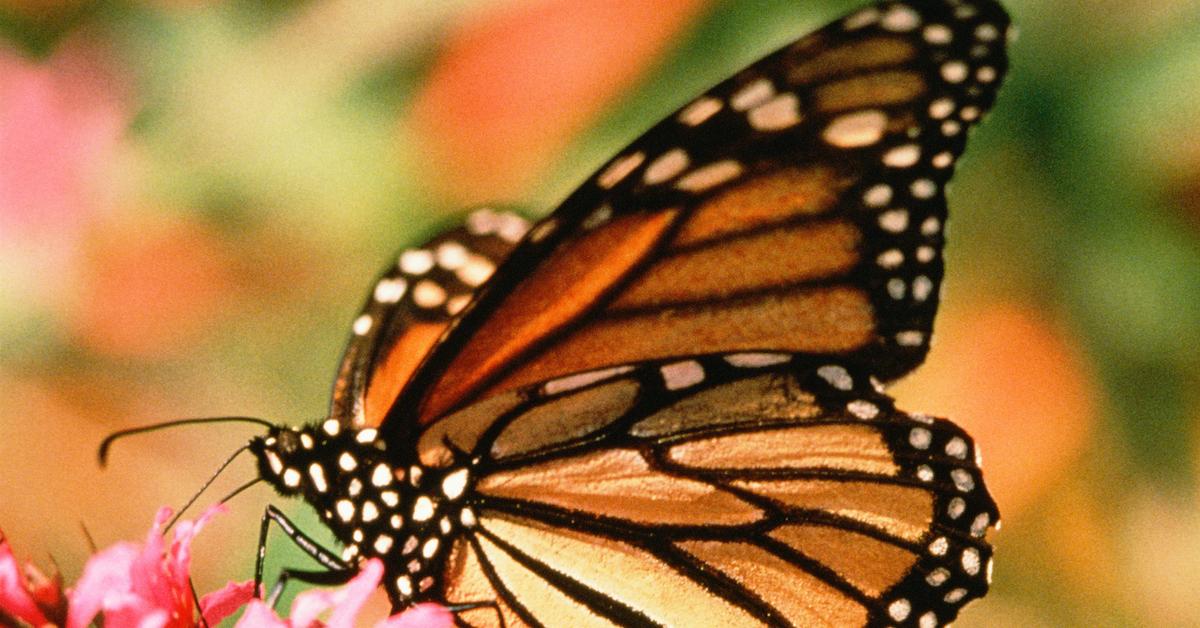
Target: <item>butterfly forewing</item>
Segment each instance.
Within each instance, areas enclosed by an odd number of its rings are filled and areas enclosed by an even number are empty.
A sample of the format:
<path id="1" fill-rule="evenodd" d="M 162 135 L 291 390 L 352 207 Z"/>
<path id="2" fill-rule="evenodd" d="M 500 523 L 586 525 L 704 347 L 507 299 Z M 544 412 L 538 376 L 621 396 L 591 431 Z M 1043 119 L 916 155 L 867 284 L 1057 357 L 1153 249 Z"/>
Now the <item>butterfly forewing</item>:
<path id="1" fill-rule="evenodd" d="M 966 132 L 991 105 L 1007 64 L 1004 49 L 1008 18 L 995 2 L 881 3 L 839 21 L 763 59 L 677 111 L 606 164 L 527 237 L 407 385 L 389 423 L 392 437 L 415 418 L 425 423 L 475 399 L 574 372 L 703 351 L 775 351 L 832 355 L 867 367 L 879 378 L 889 380 L 914 368 L 926 354 L 942 276 L 944 188 L 965 145 Z"/>
<path id="2" fill-rule="evenodd" d="M 509 393 L 486 411 L 492 423 L 452 416 L 422 437 L 418 447 L 423 460 L 435 464 L 459 450 L 474 458 L 470 529 L 456 541 L 443 578 L 448 603 L 497 598 L 506 625 L 856 625 L 910 621 L 935 626 L 952 620 L 962 605 L 986 592 L 991 549 L 982 538 L 997 517 L 976 465 L 971 439 L 949 422 L 901 413 L 862 373 L 844 365 L 765 354 L 700 357 L 572 376 Z M 495 607 L 464 615 L 474 625 L 497 625 Z"/>
<path id="3" fill-rule="evenodd" d="M 342 358 L 335 381 L 329 416 L 352 426 L 378 425 L 402 387 L 452 321 L 458 317 L 477 289 L 489 279 L 497 266 L 510 254 L 529 227 L 527 221 L 512 212 L 481 208 L 470 213 L 463 226 L 448 230 L 421 246 L 403 251 L 375 283 L 364 307 L 352 326 L 352 335 Z"/>

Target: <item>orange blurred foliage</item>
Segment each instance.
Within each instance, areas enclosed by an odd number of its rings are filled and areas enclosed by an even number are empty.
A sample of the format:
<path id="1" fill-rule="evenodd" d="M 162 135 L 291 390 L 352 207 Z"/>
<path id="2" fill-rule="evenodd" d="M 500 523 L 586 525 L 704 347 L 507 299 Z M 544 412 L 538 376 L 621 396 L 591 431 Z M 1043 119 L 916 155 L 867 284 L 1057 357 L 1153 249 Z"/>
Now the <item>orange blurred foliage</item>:
<path id="1" fill-rule="evenodd" d="M 87 243 L 84 261 L 77 270 L 75 307 L 71 308 L 69 326 L 78 343 L 92 350 L 120 357 L 150 358 L 165 357 L 173 351 L 188 347 L 221 309 L 230 292 L 233 281 L 232 263 L 218 236 L 205 226 L 186 219 L 176 219 L 153 225 L 141 220 L 106 224 L 103 231 L 95 232 Z"/>
<path id="2" fill-rule="evenodd" d="M 1054 486 L 1082 452 L 1097 421 L 1097 386 L 1083 359 L 1078 341 L 1049 321 L 1046 313 L 1024 304 L 963 299 L 942 310 L 928 362 L 892 392 L 906 409 L 950 418 L 968 430 L 984 453 L 984 476 L 1005 517 L 1015 516 L 1038 496 Z"/>
<path id="3" fill-rule="evenodd" d="M 613 0 L 601 3 L 580 3 L 573 0 L 537 0 L 502 7 L 483 14 L 452 34 L 413 107 L 412 123 L 422 144 L 421 154 L 428 158 L 428 175 L 438 194 L 465 204 L 483 201 L 511 200 L 549 166 L 567 143 L 623 92 L 645 74 L 650 66 L 707 5 L 707 0 L 677 0 L 651 3 L 638 0 Z"/>

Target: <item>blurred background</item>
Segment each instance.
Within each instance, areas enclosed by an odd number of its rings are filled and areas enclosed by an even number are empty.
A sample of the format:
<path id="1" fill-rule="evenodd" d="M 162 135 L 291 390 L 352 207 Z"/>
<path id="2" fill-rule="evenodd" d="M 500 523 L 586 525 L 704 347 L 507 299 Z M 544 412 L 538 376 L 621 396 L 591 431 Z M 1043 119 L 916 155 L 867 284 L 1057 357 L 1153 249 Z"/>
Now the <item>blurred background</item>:
<path id="1" fill-rule="evenodd" d="M 0 0 L 0 525 L 19 555 L 76 578 L 88 552 L 81 522 L 100 545 L 143 537 L 158 505 L 180 505 L 254 429 L 241 425 L 183 428 L 118 443 L 109 470 L 98 470 L 94 448 L 108 431 L 177 417 L 243 414 L 294 424 L 321 418 L 343 341 L 373 277 L 403 245 L 416 244 L 470 203 L 502 201 L 543 214 L 609 156 L 655 121 L 746 63 L 855 7 L 854 0 L 593 0 L 400 0 L 383 4 L 348 0 Z M 1183 0 L 1058 2 L 1008 1 L 1020 31 L 1008 84 L 992 117 L 978 132 L 949 194 L 952 214 L 945 299 L 930 362 L 895 389 L 905 408 L 950 417 L 967 427 L 983 448 L 988 482 L 1002 509 L 993 594 L 965 611 L 959 626 L 1174 626 L 1200 623 L 1200 53 L 1200 2 Z M 251 576 L 258 518 L 273 494 L 262 485 L 239 498 L 198 542 L 196 573 L 201 592 Z M 245 459 L 219 482 L 211 501 L 254 474 Z M 277 537 L 270 547 L 271 574 L 284 562 L 303 565 Z M 285 507 L 309 530 L 320 528 L 306 506 Z"/>

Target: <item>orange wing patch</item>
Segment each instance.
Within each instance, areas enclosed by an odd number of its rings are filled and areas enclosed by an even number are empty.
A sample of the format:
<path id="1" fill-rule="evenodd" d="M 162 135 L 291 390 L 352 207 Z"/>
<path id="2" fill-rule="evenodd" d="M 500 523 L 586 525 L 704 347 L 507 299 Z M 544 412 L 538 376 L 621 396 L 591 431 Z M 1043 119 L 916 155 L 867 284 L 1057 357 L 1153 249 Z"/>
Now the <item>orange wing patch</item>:
<path id="1" fill-rule="evenodd" d="M 491 316 L 488 322 L 458 354 L 423 411 L 424 417 L 431 418 L 441 414 L 487 379 L 511 365 L 521 353 L 537 342 L 581 316 L 602 299 L 602 295 L 631 271 L 662 238 L 677 216 L 672 210 L 660 213 L 620 218 L 583 236 L 573 246 L 561 249 L 553 254 L 505 300 L 505 304 Z"/>
<path id="2" fill-rule="evenodd" d="M 425 356 L 449 326 L 449 322 L 427 323 L 417 322 L 406 327 L 376 366 L 368 383 L 363 404 L 363 426 L 375 426 L 381 422 L 405 384 L 416 370 Z"/>
<path id="3" fill-rule="evenodd" d="M 704 482 L 674 476 L 652 469 L 638 451 L 613 449 L 492 474 L 479 485 L 480 492 L 486 495 L 552 505 L 573 511 L 645 524 L 664 525 L 745 525 L 760 520 L 764 514 L 761 510 L 725 491 Z"/>

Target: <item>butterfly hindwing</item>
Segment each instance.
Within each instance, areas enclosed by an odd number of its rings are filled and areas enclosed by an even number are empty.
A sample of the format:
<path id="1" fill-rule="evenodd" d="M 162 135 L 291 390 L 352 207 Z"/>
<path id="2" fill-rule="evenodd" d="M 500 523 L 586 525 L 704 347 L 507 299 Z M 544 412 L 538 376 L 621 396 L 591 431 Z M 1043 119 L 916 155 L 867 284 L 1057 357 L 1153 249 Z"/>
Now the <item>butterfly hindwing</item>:
<path id="1" fill-rule="evenodd" d="M 907 622 L 938 626 L 953 619 L 963 604 L 986 593 L 991 550 L 983 537 L 998 515 L 976 467 L 974 445 L 963 431 L 947 421 L 902 413 L 855 368 L 770 353 L 702 357 L 580 374 L 505 393 L 432 425 L 417 445 L 423 463 L 435 466 L 473 459 L 469 496 L 470 526 L 456 541 L 444 578 L 448 603 L 495 598 L 506 625 L 692 625 L 701 617 L 706 625 L 869 625 Z M 495 607 L 463 614 L 472 625 L 497 625 Z"/>
<path id="2" fill-rule="evenodd" d="M 476 399 L 570 373 L 696 352 L 769 351 L 829 355 L 867 368 L 886 381 L 913 369 L 927 352 L 942 274 L 944 188 L 965 145 L 966 132 L 990 108 L 1007 65 L 1004 48 L 1009 19 L 996 2 L 927 0 L 918 2 L 884 2 L 855 13 L 763 59 L 683 107 L 618 154 L 531 231 L 408 383 L 386 427 L 393 442 L 415 420 L 426 423 Z"/>
<path id="3" fill-rule="evenodd" d="M 353 426 L 378 425 L 399 391 L 452 321 L 459 315 L 478 287 L 484 284 L 529 229 L 529 222 L 514 213 L 483 208 L 471 212 L 463 225 L 444 232 L 420 247 L 404 250 L 375 283 L 365 305 L 356 319 L 335 380 L 329 416 Z"/>

